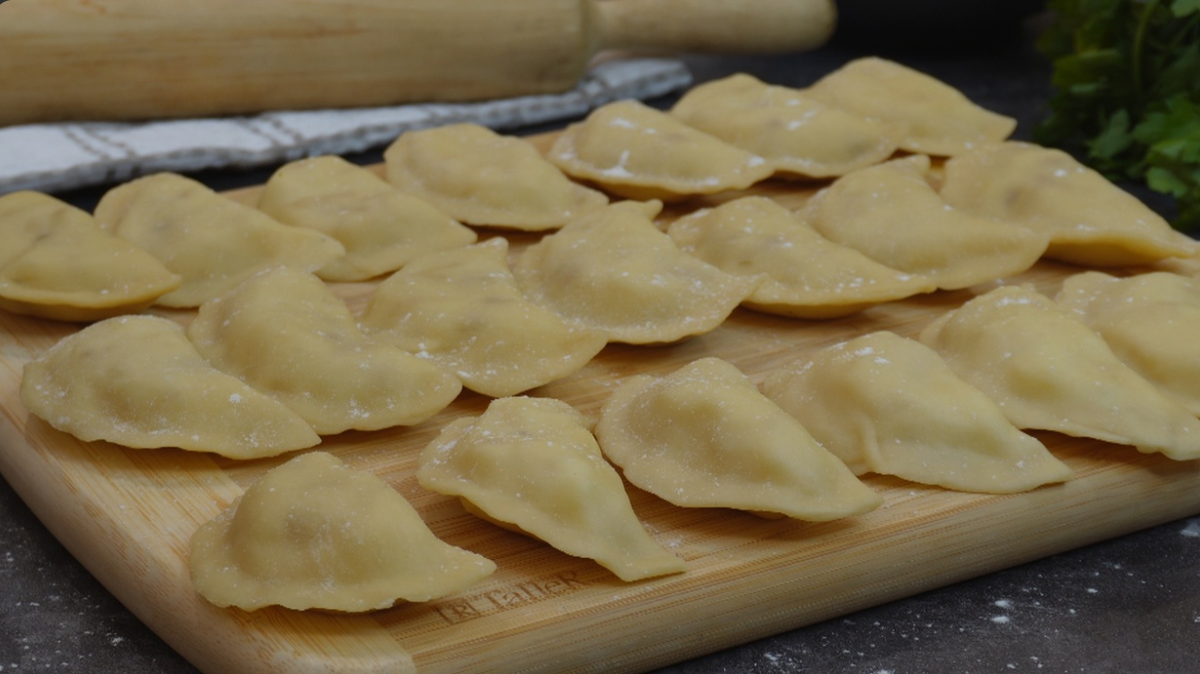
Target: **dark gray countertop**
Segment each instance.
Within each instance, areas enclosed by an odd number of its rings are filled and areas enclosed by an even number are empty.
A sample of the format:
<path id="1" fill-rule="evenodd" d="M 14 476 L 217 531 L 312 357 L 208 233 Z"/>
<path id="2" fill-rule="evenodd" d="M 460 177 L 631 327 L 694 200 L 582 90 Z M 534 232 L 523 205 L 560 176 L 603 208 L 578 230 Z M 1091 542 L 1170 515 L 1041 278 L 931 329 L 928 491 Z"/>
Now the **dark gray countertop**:
<path id="1" fill-rule="evenodd" d="M 1178 521 L 819 624 L 806 627 L 665 668 L 658 674 L 689 674 L 801 672 L 876 674 L 1011 672 L 1084 673 L 1130 672 L 1172 674 L 1200 671 L 1195 645 L 1200 642 L 1200 517 Z M 0 673 L 57 671 L 187 674 L 197 671 L 126 610 L 43 527 L 7 483 L 0 481 Z M 852 57 L 869 53 L 890 57 L 946 81 L 986 107 L 1019 119 L 1017 137 L 1025 138 L 1041 115 L 1049 90 L 1049 68 L 1031 46 L 1030 33 L 957 42 L 952 49 L 929 49 L 938 39 L 902 28 L 891 42 L 873 41 L 870 50 L 845 39 L 815 53 L 782 57 L 688 57 L 688 62 L 698 82 L 741 71 L 773 83 L 802 87 Z M 263 182 L 272 168 L 245 172 L 210 172 L 196 176 L 218 189 Z M 83 207 L 91 207 L 105 187 L 59 195 Z M 352 158 L 362 162 L 379 161 L 378 152 Z M 1170 206 L 1139 192 L 1160 211 Z"/>

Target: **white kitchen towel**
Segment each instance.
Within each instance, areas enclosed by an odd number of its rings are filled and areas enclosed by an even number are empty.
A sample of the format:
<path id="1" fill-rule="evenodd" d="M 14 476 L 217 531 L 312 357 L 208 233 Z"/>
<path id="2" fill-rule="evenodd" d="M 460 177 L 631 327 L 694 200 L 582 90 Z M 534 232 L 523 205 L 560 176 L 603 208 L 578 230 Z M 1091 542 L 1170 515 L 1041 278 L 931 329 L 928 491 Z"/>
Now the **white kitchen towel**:
<path id="1" fill-rule="evenodd" d="M 274 164 L 320 154 L 348 154 L 372 149 L 390 143 L 403 131 L 461 122 L 474 122 L 500 131 L 580 116 L 607 102 L 625 98 L 648 99 L 690 86 L 691 74 L 683 63 L 675 59 L 631 58 L 604 61 L 594 65 L 575 88 L 562 94 L 529 96 L 461 104 L 416 104 L 358 109 L 270 112 L 253 116 L 126 123 L 89 122 L 22 125 L 0 128 L 0 194 L 26 189 L 53 192 L 122 181 L 158 171 L 186 172 L 217 168 L 244 168 Z"/>

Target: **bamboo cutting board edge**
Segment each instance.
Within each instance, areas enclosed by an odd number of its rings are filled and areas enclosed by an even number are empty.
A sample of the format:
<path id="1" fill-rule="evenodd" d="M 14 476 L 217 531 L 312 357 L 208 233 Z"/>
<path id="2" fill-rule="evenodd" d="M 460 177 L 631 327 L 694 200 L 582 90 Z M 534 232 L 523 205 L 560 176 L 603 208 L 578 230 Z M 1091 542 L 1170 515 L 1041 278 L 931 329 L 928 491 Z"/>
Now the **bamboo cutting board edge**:
<path id="1" fill-rule="evenodd" d="M 27 415 L 16 396 L 22 363 L 68 331 L 67 327 L 0 314 L 0 471 L 58 539 L 130 610 L 204 672 L 341 672 L 638 672 L 913 594 L 1044 556 L 1200 512 L 1200 462 L 1179 463 L 1127 449 L 1045 433 L 1044 441 L 1080 475 L 1066 484 L 1005 497 L 961 494 L 870 475 L 866 481 L 885 495 L 885 507 L 849 522 L 810 524 L 715 510 L 685 511 L 631 488 L 631 500 L 653 534 L 690 562 L 689 573 L 640 583 L 623 584 L 590 561 L 570 558 L 546 546 L 472 519 L 452 500 L 422 492 L 412 476 L 416 453 L 449 417 L 479 413 L 487 400 L 467 393 L 437 419 L 416 428 L 332 437 L 320 447 L 381 475 L 413 502 L 439 537 L 494 558 L 501 567 L 494 578 L 446 600 L 354 617 L 270 609 L 251 614 L 212 607 L 192 592 L 186 569 L 187 540 L 194 528 L 224 507 L 256 476 L 286 458 L 240 463 L 172 450 L 128 450 L 103 443 L 82 443 Z M 581 372 L 532 393 L 564 398 L 592 415 L 618 379 L 636 371 L 665 372 L 707 353 L 727 356 L 757 381 L 776 364 L 854 333 L 887 328 L 911 336 L 931 317 L 960 303 L 971 292 L 961 291 L 884 305 L 852 318 L 821 322 L 796 321 L 740 310 L 711 334 L 666 347 L 611 347 Z M 1050 291 L 1073 268 L 1044 263 L 1015 279 Z M 369 283 L 341 288 L 350 303 L 361 305 Z M 230 195 L 252 201 L 254 189 Z"/>

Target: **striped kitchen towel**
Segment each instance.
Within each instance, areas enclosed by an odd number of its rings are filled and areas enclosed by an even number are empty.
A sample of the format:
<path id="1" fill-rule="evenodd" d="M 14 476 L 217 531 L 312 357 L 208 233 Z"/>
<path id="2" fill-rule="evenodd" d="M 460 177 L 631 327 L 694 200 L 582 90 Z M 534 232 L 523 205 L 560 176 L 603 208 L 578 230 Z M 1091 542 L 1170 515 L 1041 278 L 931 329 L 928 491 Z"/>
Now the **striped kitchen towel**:
<path id="1" fill-rule="evenodd" d="M 629 58 L 597 62 L 574 89 L 560 94 L 529 96 L 460 104 L 420 104 L 340 110 L 280 111 L 241 117 L 153 121 L 142 123 L 80 122 L 24 125 L 0 128 L 0 194 L 27 189 L 52 192 L 125 181 L 141 175 L 162 171 L 186 172 L 218 168 L 245 168 L 275 164 L 320 154 L 351 154 L 387 145 L 403 131 L 462 122 L 474 122 L 500 131 L 578 117 L 607 102 L 624 98 L 651 99 L 690 86 L 691 74 L 683 63 L 675 59 Z"/>

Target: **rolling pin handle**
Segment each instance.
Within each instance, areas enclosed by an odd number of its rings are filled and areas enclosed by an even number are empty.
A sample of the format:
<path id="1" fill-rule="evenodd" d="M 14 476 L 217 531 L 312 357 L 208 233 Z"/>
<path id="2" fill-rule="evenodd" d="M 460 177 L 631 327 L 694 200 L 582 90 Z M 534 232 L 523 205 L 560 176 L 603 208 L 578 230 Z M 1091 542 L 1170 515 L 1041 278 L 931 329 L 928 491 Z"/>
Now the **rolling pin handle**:
<path id="1" fill-rule="evenodd" d="M 588 0 L 598 50 L 751 54 L 777 54 L 812 50 L 828 42 L 836 26 L 837 13 L 834 0 Z"/>

